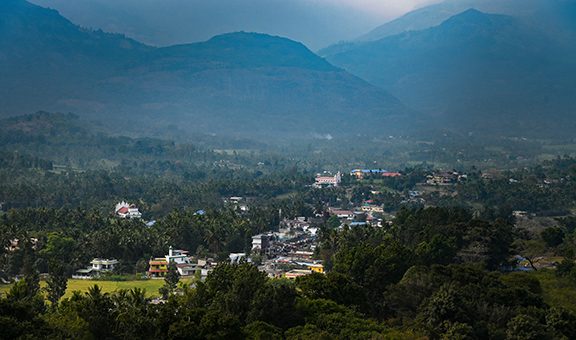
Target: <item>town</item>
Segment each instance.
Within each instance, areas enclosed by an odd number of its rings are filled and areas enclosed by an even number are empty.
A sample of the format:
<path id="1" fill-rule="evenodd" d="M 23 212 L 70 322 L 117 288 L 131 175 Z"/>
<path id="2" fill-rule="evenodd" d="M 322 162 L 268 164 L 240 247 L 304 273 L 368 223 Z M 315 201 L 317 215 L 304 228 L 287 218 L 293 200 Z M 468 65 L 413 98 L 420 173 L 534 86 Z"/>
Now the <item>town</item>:
<path id="1" fill-rule="evenodd" d="M 251 236 L 251 243 L 247 252 L 229 253 L 226 258 L 196 254 L 190 250 L 174 249 L 172 245 L 165 249 L 165 254 L 158 254 L 146 261 L 147 267 L 141 278 L 152 279 L 163 279 L 169 271 L 169 267 L 172 263 L 180 277 L 204 281 L 218 264 L 223 262 L 235 264 L 244 263 L 252 264 L 271 278 L 280 278 L 293 279 L 315 273 L 325 273 L 323 262 L 318 255 L 319 237 L 320 229 L 326 225 L 339 230 L 358 227 L 389 228 L 393 225 L 394 213 L 400 206 L 419 207 L 433 206 L 438 197 L 451 197 L 456 195 L 456 186 L 467 181 L 469 175 L 458 171 L 431 170 L 420 173 L 414 186 L 390 197 L 390 194 L 382 191 L 381 180 L 389 180 L 392 185 L 406 179 L 406 174 L 379 169 L 354 169 L 344 176 L 339 171 L 333 174 L 327 171 L 317 174 L 311 187 L 317 190 L 343 189 L 349 200 L 340 200 L 340 205 L 335 205 L 331 201 L 322 202 L 323 208 L 312 215 L 290 218 L 283 217 L 274 228 Z M 119 259 L 95 257 L 86 267 L 77 268 L 71 277 L 80 280 L 104 280 L 112 274 L 122 273 Z M 135 204 L 122 201 L 114 207 L 114 216 L 119 219 L 142 221 L 146 227 L 152 227 L 156 221 L 144 221 L 142 213 Z M 532 270 L 545 267 L 553 268 L 560 262 L 541 257 L 532 262 L 520 255 L 516 255 L 516 270 Z M 225 206 L 243 215 L 247 214 L 254 203 L 253 199 L 240 196 L 230 196 L 222 199 Z M 498 172 L 490 171 L 477 174 L 482 180 L 491 181 L 504 176 Z M 527 211 L 517 210 L 512 214 L 520 224 L 532 219 Z M 18 248 L 18 240 L 12 240 L 8 251 L 15 252 Z M 205 210 L 198 210 L 194 215 L 205 215 Z M 550 180 L 544 180 L 541 185 L 551 184 Z M 1 279 L 7 283 L 10 278 L 5 276 Z M 515 183 L 516 179 L 510 178 L 509 183 Z M 343 176 L 347 182 L 343 185 Z M 352 192 L 361 188 L 361 192 Z M 39 241 L 33 238 L 34 243 Z"/>

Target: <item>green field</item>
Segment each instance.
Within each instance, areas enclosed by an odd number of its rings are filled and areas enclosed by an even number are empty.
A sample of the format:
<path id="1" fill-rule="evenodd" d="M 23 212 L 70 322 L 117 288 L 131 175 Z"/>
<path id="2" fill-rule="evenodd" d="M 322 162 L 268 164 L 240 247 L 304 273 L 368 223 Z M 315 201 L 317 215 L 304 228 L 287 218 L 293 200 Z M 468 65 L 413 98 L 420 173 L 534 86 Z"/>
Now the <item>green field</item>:
<path id="1" fill-rule="evenodd" d="M 543 292 L 543 296 L 546 303 L 551 306 L 560 307 L 576 312 L 576 283 L 566 278 L 559 278 L 556 276 L 554 271 L 548 270 L 540 270 L 537 272 L 533 272 L 530 274 L 537 277 L 540 282 Z"/>
<path id="2" fill-rule="evenodd" d="M 164 280 L 160 279 L 156 280 L 146 280 L 124 281 L 108 281 L 86 280 L 69 279 L 68 282 L 68 288 L 64 297 L 70 297 L 74 291 L 86 292 L 88 288 L 97 285 L 105 292 L 111 292 L 122 289 L 127 289 L 138 288 L 146 290 L 146 295 L 150 297 L 155 297 L 159 296 L 158 289 L 164 284 Z M 0 285 L 0 293 L 5 293 L 10 289 L 10 285 Z M 190 282 L 190 279 L 181 279 L 181 282 Z M 45 282 L 41 282 L 41 286 L 45 287 Z"/>

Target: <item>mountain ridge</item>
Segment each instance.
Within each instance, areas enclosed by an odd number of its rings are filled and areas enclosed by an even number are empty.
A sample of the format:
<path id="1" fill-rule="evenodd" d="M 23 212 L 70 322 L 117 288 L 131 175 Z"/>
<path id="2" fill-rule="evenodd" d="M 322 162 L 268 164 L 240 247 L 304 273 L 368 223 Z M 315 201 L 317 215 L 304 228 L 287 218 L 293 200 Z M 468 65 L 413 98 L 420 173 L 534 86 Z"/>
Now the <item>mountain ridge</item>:
<path id="1" fill-rule="evenodd" d="M 158 48 L 145 45 L 120 35 L 82 29 L 55 12 L 19 0 L 13 20 L 0 27 L 0 46 L 14 46 L 0 51 L 0 75 L 4 75 L 0 85 L 0 109 L 6 115 L 21 114 L 40 110 L 70 112 L 96 117 L 103 121 L 113 121 L 112 128 L 149 130 L 152 125 L 161 130 L 181 129 L 183 134 L 215 132 L 248 136 L 310 135 L 316 133 L 359 133 L 374 120 L 382 123 L 384 128 L 397 128 L 395 119 L 409 112 L 398 100 L 380 89 L 332 65 L 298 42 L 265 34 L 241 32 L 218 35 L 205 42 Z"/>

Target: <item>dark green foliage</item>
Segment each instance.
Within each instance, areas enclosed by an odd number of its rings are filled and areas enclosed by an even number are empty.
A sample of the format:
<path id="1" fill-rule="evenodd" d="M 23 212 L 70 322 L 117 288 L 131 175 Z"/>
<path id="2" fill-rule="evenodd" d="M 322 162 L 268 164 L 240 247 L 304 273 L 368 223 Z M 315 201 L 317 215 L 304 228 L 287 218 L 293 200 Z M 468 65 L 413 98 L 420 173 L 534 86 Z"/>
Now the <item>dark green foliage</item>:
<path id="1" fill-rule="evenodd" d="M 169 298 L 170 295 L 174 294 L 180 280 L 180 275 L 178 271 L 175 263 L 172 262 L 168 264 L 168 271 L 164 278 L 164 285 L 159 290 L 160 293 L 165 300 Z"/>
<path id="2" fill-rule="evenodd" d="M 64 266 L 57 263 L 50 264 L 49 276 L 46 282 L 47 299 L 51 302 L 52 307 L 56 307 L 59 300 L 65 294 L 67 287 L 68 276 Z"/>
<path id="3" fill-rule="evenodd" d="M 565 235 L 564 231 L 561 228 L 557 227 L 552 227 L 544 230 L 541 234 L 542 239 L 544 240 L 549 247 L 555 247 L 561 244 L 564 240 Z"/>
<path id="4" fill-rule="evenodd" d="M 247 339 L 252 340 L 280 340 L 283 338 L 281 329 L 280 329 L 262 321 L 256 321 L 249 324 L 244 327 L 243 331 Z"/>

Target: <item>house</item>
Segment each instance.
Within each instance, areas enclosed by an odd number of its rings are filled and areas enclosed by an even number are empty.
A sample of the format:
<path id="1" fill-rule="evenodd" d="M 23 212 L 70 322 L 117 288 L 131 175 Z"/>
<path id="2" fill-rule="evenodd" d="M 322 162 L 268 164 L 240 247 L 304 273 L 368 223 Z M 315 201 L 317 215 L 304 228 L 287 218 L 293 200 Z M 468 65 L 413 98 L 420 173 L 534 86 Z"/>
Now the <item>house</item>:
<path id="1" fill-rule="evenodd" d="M 366 203 L 361 207 L 361 211 L 363 212 L 370 213 L 383 213 L 384 211 L 382 206 L 379 206 L 371 204 Z"/>
<path id="2" fill-rule="evenodd" d="M 4 247 L 5 250 L 9 252 L 14 252 L 20 249 L 20 240 L 18 239 L 10 239 L 8 245 Z M 33 237 L 28 239 L 31 245 L 33 250 L 37 250 L 38 239 Z"/>
<path id="3" fill-rule="evenodd" d="M 198 259 L 197 262 L 196 266 L 200 273 L 200 277 L 203 282 L 206 279 L 210 272 L 212 272 L 214 268 L 219 264 L 212 259 Z"/>
<path id="4" fill-rule="evenodd" d="M 103 273 L 112 272 L 115 268 L 119 261 L 114 259 L 108 259 L 96 258 L 91 261 L 91 266 L 89 267 L 77 270 L 72 277 L 75 279 L 93 279 L 99 277 Z"/>
<path id="5" fill-rule="evenodd" d="M 284 277 L 288 279 L 293 280 L 299 277 L 309 275 L 314 271 L 310 270 L 298 269 L 294 269 L 284 273 Z"/>
<path id="6" fill-rule="evenodd" d="M 252 252 L 254 253 L 258 253 L 263 254 L 267 252 L 270 247 L 271 243 L 271 235 L 267 234 L 259 234 L 252 237 Z"/>
<path id="7" fill-rule="evenodd" d="M 114 270 L 116 265 L 120 262 L 119 261 L 114 259 L 106 259 L 96 258 L 91 261 L 92 269 L 99 272 L 110 272 Z"/>
<path id="8" fill-rule="evenodd" d="M 321 175 L 322 174 L 318 174 L 315 179 L 314 187 L 318 188 L 329 187 L 336 187 L 340 185 L 341 181 L 341 174 L 342 173 L 338 172 L 334 176 L 330 176 L 325 174 Z"/>
<path id="9" fill-rule="evenodd" d="M 328 210 L 328 214 L 337 216 L 340 219 L 350 219 L 350 220 L 354 218 L 354 212 L 350 210 L 346 210 L 335 208 L 329 208 Z"/>
<path id="10" fill-rule="evenodd" d="M 130 219 L 134 218 L 138 219 L 142 217 L 142 215 L 137 207 L 133 204 L 128 204 L 127 202 L 123 201 L 119 203 L 118 203 L 115 208 L 115 213 L 118 217 L 122 218 L 126 218 Z"/>
<path id="11" fill-rule="evenodd" d="M 313 272 L 320 273 L 324 273 L 324 268 L 322 264 L 321 263 L 313 262 L 314 263 L 308 262 L 296 262 L 297 265 L 305 267 L 309 270 Z"/>
<path id="12" fill-rule="evenodd" d="M 168 271 L 168 263 L 165 258 L 153 258 L 155 259 L 150 259 L 149 264 L 149 268 L 147 272 L 148 276 L 151 277 L 163 277 Z"/>

